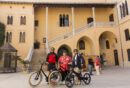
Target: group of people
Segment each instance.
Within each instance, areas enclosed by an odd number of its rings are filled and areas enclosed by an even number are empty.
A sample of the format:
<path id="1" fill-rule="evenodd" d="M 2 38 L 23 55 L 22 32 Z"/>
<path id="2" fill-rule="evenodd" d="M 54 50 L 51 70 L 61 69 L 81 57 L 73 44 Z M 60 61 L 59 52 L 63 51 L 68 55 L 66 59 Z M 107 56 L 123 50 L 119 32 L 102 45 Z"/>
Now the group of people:
<path id="1" fill-rule="evenodd" d="M 95 60 L 93 62 L 93 59 L 89 58 L 88 61 L 88 68 L 90 75 L 93 75 L 92 71 L 93 73 L 93 69 L 94 67 L 96 71 L 96 75 L 100 75 L 101 73 L 101 69 L 102 65 L 101 60 L 99 56 L 95 56 Z"/>
<path id="2" fill-rule="evenodd" d="M 46 61 L 48 64 L 48 71 L 50 71 L 50 72 L 57 68 L 57 66 L 59 70 L 60 68 L 62 73 L 62 81 L 64 80 L 66 76 L 69 71 L 69 65 L 70 63 L 76 72 L 81 72 L 82 69 L 85 63 L 84 57 L 83 57 L 81 53 L 80 55 L 77 49 L 74 49 L 73 51 L 73 55 L 71 58 L 68 54 L 67 51 L 63 50 L 63 52 L 62 56 L 58 57 L 56 53 L 55 52 L 55 48 L 52 47 L 50 50 L 52 52 L 48 53 Z M 97 72 L 97 75 L 101 74 L 100 73 L 100 59 L 97 57 L 96 56 L 95 63 L 95 68 Z M 93 62 L 90 58 L 88 61 L 88 67 L 90 75 L 92 75 L 93 67 Z"/>

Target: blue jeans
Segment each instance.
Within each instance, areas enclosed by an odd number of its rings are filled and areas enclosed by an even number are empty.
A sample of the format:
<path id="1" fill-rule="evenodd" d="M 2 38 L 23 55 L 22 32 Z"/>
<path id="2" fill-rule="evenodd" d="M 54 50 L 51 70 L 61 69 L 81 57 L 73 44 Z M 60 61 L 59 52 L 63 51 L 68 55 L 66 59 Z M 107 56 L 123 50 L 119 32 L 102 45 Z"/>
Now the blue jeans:
<path id="1" fill-rule="evenodd" d="M 90 75 L 92 75 L 93 66 L 92 65 L 88 65 L 88 70 Z"/>

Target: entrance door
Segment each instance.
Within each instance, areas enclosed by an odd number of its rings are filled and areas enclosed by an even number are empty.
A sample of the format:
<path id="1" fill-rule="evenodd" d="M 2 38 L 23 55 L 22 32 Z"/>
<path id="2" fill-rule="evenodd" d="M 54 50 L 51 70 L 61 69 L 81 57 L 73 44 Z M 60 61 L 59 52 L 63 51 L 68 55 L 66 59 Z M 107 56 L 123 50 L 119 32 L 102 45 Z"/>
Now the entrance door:
<path id="1" fill-rule="evenodd" d="M 11 66 L 11 55 L 7 53 L 6 53 L 4 57 L 4 68 L 10 68 Z"/>
<path id="2" fill-rule="evenodd" d="M 118 55 L 118 51 L 116 50 L 114 50 L 114 52 L 115 64 L 117 66 L 119 66 L 119 62 Z"/>

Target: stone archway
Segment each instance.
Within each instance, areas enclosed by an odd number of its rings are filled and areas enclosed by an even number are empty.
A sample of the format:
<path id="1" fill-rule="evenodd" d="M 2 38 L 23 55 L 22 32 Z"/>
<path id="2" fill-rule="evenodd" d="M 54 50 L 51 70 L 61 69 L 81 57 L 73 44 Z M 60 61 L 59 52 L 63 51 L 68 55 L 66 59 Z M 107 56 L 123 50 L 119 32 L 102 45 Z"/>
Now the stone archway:
<path id="1" fill-rule="evenodd" d="M 80 38 L 77 42 L 77 48 L 79 51 L 80 52 L 84 53 L 86 55 L 93 55 L 93 44 L 92 40 L 88 37 L 86 36 L 84 36 Z"/>
<path id="2" fill-rule="evenodd" d="M 117 43 L 118 44 L 117 38 L 115 34 L 109 31 L 106 31 L 102 33 L 101 34 L 99 37 L 100 52 L 100 54 L 101 60 L 105 60 L 108 66 L 109 65 L 119 65 L 118 50 L 117 51 L 118 47 Z M 115 52 L 116 50 L 116 54 Z"/>
<path id="3" fill-rule="evenodd" d="M 58 50 L 57 53 L 59 57 L 61 56 L 64 50 L 66 51 L 69 56 L 72 56 L 72 52 L 71 48 L 67 45 L 63 44 L 65 45 L 61 45 Z"/>

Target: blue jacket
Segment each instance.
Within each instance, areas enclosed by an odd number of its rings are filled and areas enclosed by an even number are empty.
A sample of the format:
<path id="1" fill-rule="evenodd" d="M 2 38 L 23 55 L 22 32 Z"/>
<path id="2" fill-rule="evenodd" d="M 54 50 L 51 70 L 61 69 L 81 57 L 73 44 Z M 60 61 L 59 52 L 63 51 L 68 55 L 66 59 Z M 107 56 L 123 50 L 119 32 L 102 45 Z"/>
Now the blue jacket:
<path id="1" fill-rule="evenodd" d="M 75 55 L 72 60 L 72 64 L 73 68 L 78 67 L 79 69 L 83 68 L 80 66 L 85 63 L 85 61 L 83 57 L 79 54 L 76 55 L 77 57 L 75 61 Z"/>

